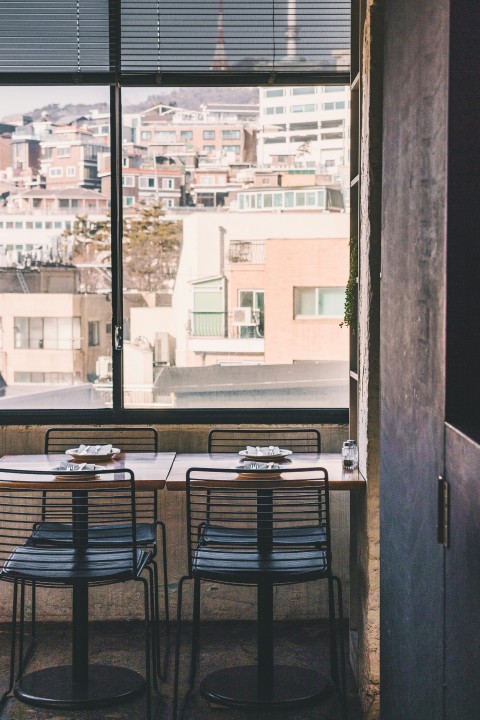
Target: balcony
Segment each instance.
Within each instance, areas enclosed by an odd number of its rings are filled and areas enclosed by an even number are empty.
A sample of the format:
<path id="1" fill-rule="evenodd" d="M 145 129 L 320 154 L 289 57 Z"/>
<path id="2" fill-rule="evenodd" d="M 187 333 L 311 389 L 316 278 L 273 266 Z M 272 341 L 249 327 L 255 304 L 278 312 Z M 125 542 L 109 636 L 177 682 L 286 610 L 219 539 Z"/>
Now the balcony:
<path id="1" fill-rule="evenodd" d="M 231 241 L 229 245 L 227 260 L 230 264 L 239 263 L 265 264 L 265 244 L 263 240 L 256 241 Z"/>
<path id="2" fill-rule="evenodd" d="M 188 327 L 189 335 L 195 337 L 217 337 L 226 338 L 228 330 L 227 325 L 227 312 L 192 312 L 190 314 L 190 318 Z"/>

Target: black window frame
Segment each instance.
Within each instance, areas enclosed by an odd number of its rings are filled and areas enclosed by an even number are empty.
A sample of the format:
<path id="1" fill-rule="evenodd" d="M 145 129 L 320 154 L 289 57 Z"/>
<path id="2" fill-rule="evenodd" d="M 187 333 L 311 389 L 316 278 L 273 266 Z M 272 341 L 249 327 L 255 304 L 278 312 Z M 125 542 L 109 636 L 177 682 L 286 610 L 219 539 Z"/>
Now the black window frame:
<path id="1" fill-rule="evenodd" d="M 6 410 L 2 414 L 2 422 L 7 425 L 24 424 L 100 423 L 204 424 L 215 423 L 284 423 L 347 424 L 349 420 L 349 408 L 211 408 L 177 409 L 158 408 L 146 409 L 125 408 L 123 402 L 123 361 L 122 342 L 123 320 L 122 259 L 123 204 L 122 187 L 122 116 L 121 87 L 177 87 L 228 86 L 283 87 L 305 85 L 349 85 L 351 73 L 347 67 L 311 69 L 299 72 L 287 67 L 275 66 L 275 57 L 273 64 L 260 72 L 247 69 L 233 72 L 213 71 L 194 74 L 185 72 L 127 72 L 122 69 L 121 3 L 116 0 L 108 0 L 110 68 L 106 71 L 76 72 L 52 71 L 7 72 L 0 70 L 0 86 L 29 85 L 43 86 L 68 85 L 101 85 L 110 87 L 110 139 L 112 179 L 111 185 L 112 311 L 112 361 L 113 371 L 112 394 L 113 407 L 99 409 L 79 408 L 71 409 Z"/>

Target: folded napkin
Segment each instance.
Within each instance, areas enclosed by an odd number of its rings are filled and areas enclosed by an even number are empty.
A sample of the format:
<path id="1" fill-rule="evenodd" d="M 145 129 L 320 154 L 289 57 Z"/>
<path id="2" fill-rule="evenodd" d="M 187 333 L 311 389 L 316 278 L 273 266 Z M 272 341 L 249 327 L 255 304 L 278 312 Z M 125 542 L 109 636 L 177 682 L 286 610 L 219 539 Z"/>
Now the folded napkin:
<path id="1" fill-rule="evenodd" d="M 264 462 L 252 461 L 248 461 L 240 465 L 236 465 L 234 469 L 243 470 L 241 471 L 250 470 L 275 470 L 282 469 L 278 463 L 270 462 L 271 463 Z"/>
<path id="2" fill-rule="evenodd" d="M 89 445 L 81 444 L 78 448 L 75 454 L 78 455 L 102 455 L 111 454 L 112 450 L 112 444 L 100 445 Z"/>
<path id="3" fill-rule="evenodd" d="M 101 466 L 97 466 L 94 464 L 80 463 L 76 463 L 65 461 L 54 467 L 52 471 L 65 473 L 74 472 L 94 472 L 99 469 L 102 469 Z"/>
<path id="4" fill-rule="evenodd" d="M 273 446 L 273 445 L 261 447 L 257 446 L 248 446 L 248 444 L 246 449 L 249 456 L 253 456 L 258 455 L 258 456 L 279 455 L 280 453 L 280 448 L 277 446 Z"/>

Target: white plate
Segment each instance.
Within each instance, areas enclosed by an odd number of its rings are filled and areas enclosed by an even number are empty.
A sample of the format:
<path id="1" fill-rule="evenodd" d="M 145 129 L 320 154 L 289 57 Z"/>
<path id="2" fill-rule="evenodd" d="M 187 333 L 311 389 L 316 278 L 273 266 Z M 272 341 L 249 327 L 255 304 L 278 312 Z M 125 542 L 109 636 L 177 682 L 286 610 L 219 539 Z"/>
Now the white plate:
<path id="1" fill-rule="evenodd" d="M 270 454 L 271 453 L 260 454 L 256 453 L 252 454 L 247 450 L 243 450 L 239 452 L 240 456 L 249 460 L 265 460 L 270 461 L 278 459 L 282 459 L 292 454 L 292 451 L 287 449 L 279 449 L 278 453 Z"/>
<path id="2" fill-rule="evenodd" d="M 88 454 L 84 453 L 78 454 L 78 448 L 68 449 L 65 454 L 69 455 L 77 460 L 86 462 L 91 461 L 103 461 L 111 459 L 112 457 L 120 452 L 120 448 L 112 448 L 109 453 L 94 453 Z"/>

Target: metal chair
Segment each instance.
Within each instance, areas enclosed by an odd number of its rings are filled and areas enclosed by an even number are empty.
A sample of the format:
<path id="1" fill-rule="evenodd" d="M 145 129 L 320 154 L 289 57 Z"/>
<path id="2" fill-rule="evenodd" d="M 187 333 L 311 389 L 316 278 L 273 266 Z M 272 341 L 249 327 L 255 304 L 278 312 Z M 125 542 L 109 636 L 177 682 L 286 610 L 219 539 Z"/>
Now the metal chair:
<path id="1" fill-rule="evenodd" d="M 45 435 L 45 453 L 63 453 L 77 446 L 81 442 L 85 444 L 111 444 L 126 452 L 158 452 L 158 434 L 156 428 L 139 426 L 111 427 L 106 426 L 90 427 L 59 427 L 48 428 Z M 168 633 L 169 619 L 169 602 L 166 528 L 165 523 L 158 518 L 158 499 L 156 491 L 136 491 L 137 544 L 142 547 L 152 548 L 154 558 L 157 553 L 156 527 L 160 527 L 162 539 L 161 546 L 162 556 L 165 621 Z M 32 540 L 38 544 L 67 544 L 71 542 L 71 528 L 52 521 L 48 513 L 48 495 L 45 491 L 42 520 L 34 529 Z M 153 562 L 155 578 L 155 613 L 157 621 L 157 631 L 159 620 L 158 593 L 159 588 L 157 563 Z M 156 646 L 158 657 L 155 665 L 158 670 L 158 679 L 165 679 L 166 655 L 163 674 L 160 665 L 160 639 L 158 630 L 156 634 Z M 117 527 L 115 537 L 110 537 L 110 541 L 121 545 L 124 541 L 122 528 Z M 92 542 L 106 532 L 105 528 L 99 528 L 91 537 Z"/>
<path id="2" fill-rule="evenodd" d="M 151 718 L 151 665 L 152 649 L 150 643 L 154 598 L 153 549 L 138 546 L 136 530 L 136 498 L 134 476 L 130 470 L 99 470 L 92 476 L 91 472 L 70 472 L 65 479 L 56 477 L 55 471 L 39 471 L 1 468 L 0 473 L 0 580 L 13 584 L 12 633 L 9 684 L 0 701 L 0 707 L 13 692 L 18 699 L 33 705 L 79 709 L 93 708 L 122 701 L 147 691 L 147 718 Z M 88 589 L 93 586 L 123 583 L 131 580 L 141 582 L 144 588 L 145 678 L 129 669 L 88 663 Z M 45 588 L 68 588 L 73 590 L 73 628 L 72 665 L 45 669 L 24 675 L 25 659 L 23 651 L 25 614 L 25 591 L 26 587 Z M 51 483 L 48 492 L 49 514 L 57 523 L 71 527 L 71 543 L 67 545 L 37 545 L 32 540 L 32 526 L 41 519 L 44 505 L 41 487 Z M 19 640 L 18 672 L 15 673 L 17 634 Z M 17 633 L 18 599 L 20 590 L 20 627 Z M 117 542 L 117 531 L 120 527 L 123 539 L 121 546 Z M 142 574 L 148 572 L 148 580 Z"/>
<path id="3" fill-rule="evenodd" d="M 158 452 L 158 434 L 156 428 L 139 426 L 131 427 L 80 427 L 54 427 L 47 430 L 45 437 L 45 453 L 63 453 L 82 442 L 86 444 L 99 442 L 103 444 L 109 443 L 126 452 Z M 157 550 L 156 529 L 159 525 L 162 536 L 162 554 L 165 616 L 167 624 L 169 619 L 168 575 L 166 531 L 165 523 L 158 519 L 158 506 L 157 493 L 153 491 L 139 491 L 137 495 L 137 539 L 140 544 L 153 547 L 155 556 Z M 37 528 L 37 537 L 40 538 L 42 528 Z"/>
<path id="4" fill-rule="evenodd" d="M 245 449 L 246 445 L 259 446 L 273 445 L 289 449 L 296 453 L 318 455 L 321 451 L 321 438 L 319 430 L 315 428 L 308 427 L 304 428 L 275 428 L 271 429 L 255 428 L 250 429 L 240 428 L 215 428 L 210 431 L 208 437 L 208 453 L 235 453 Z M 309 527 L 305 527 L 301 535 L 287 527 L 279 527 L 274 530 L 274 543 L 283 545 L 298 544 L 314 544 L 323 545 L 325 538 L 325 532 L 320 515 L 316 522 Z M 212 543 L 235 542 L 238 534 L 236 528 L 229 528 L 227 536 L 224 525 L 216 525 L 209 517 L 203 530 L 203 541 Z M 240 542 L 245 543 L 247 533 L 243 530 L 240 534 Z M 251 541 L 255 543 L 255 529 L 250 530 Z M 215 493 L 211 492 L 209 500 L 212 505 L 215 501 Z"/>
<path id="5" fill-rule="evenodd" d="M 208 434 L 208 453 L 228 453 L 239 452 L 248 445 L 258 446 L 273 445 L 280 447 L 285 447 L 296 453 L 321 453 L 321 436 L 319 430 L 311 427 L 299 428 L 253 428 L 249 429 L 236 427 L 237 428 L 213 428 Z"/>
<path id="6" fill-rule="evenodd" d="M 343 718 L 347 715 L 345 658 L 341 580 L 333 574 L 330 532 L 328 478 L 326 469 L 318 468 L 307 470 L 281 470 L 281 476 L 267 471 L 242 471 L 241 479 L 234 470 L 190 468 L 186 478 L 188 573 L 179 580 L 178 589 L 173 715 L 176 720 L 178 707 L 183 584 L 188 578 L 194 581 L 192 645 L 188 693 L 194 688 L 199 642 L 201 581 L 256 586 L 258 595 L 258 665 L 253 667 L 224 669 L 203 680 L 200 690 L 204 696 L 215 702 L 246 707 L 266 708 L 296 705 L 296 698 L 278 699 L 284 691 L 288 696 L 290 687 L 303 683 L 303 677 L 309 670 L 294 668 L 282 668 L 277 672 L 273 665 L 273 586 L 324 580 L 328 583 L 331 676 L 341 695 Z M 322 543 L 305 543 L 304 529 L 311 527 L 318 517 L 324 530 Z M 214 522 L 225 530 L 222 542 L 208 542 L 205 537 L 205 527 Z M 275 542 L 275 533 L 289 530 L 293 542 L 286 547 Z M 340 628 L 340 639 L 336 633 L 334 583 L 336 583 Z M 300 700 L 298 704 L 319 698 L 322 692 L 313 690 L 311 695 Z M 316 687 L 316 674 L 306 679 Z M 237 698 L 226 698 L 230 688 Z M 223 682 L 227 689 L 226 693 L 218 689 Z M 338 663 L 338 644 L 340 648 L 340 673 Z M 215 496 L 215 504 L 210 503 L 212 492 Z"/>

